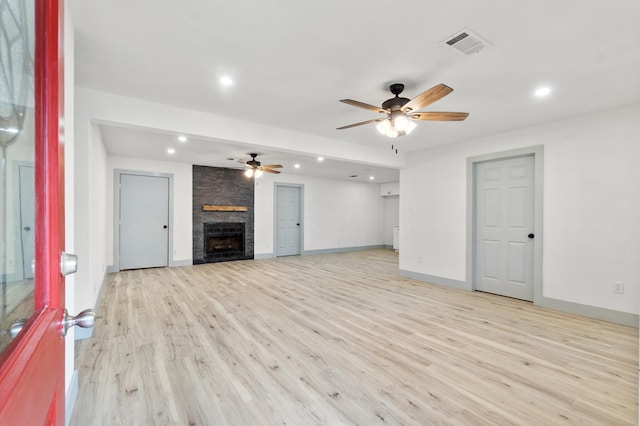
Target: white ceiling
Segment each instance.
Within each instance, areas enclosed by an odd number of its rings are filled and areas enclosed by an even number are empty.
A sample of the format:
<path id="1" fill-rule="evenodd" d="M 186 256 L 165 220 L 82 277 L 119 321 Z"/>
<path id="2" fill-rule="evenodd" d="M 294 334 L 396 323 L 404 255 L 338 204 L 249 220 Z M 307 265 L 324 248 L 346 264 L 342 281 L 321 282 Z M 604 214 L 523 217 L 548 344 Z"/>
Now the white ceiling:
<path id="1" fill-rule="evenodd" d="M 426 149 L 640 102 L 640 1 L 618 0 L 613 4 L 598 0 L 540 0 L 533 2 L 458 0 L 453 2 L 352 0 L 297 1 L 289 0 L 222 2 L 207 0 L 126 0 L 98 1 L 69 0 L 75 31 L 76 85 L 362 145 L 363 151 L 370 147 L 389 149 L 393 141 L 377 133 L 374 124 L 338 131 L 337 127 L 377 117 L 375 113 L 337 102 L 346 97 L 378 106 L 389 97 L 388 84 L 398 82 L 406 84 L 404 96 L 411 98 L 441 82 L 455 89 L 453 93 L 424 109 L 435 111 L 463 111 L 471 113 L 465 122 L 421 122 L 413 134 L 395 140 L 404 154 Z M 167 157 L 164 146 L 175 143 L 175 137 L 158 131 L 102 124 L 103 138 L 110 154 L 189 162 L 206 165 L 229 166 L 229 158 L 246 158 L 249 151 L 263 152 L 257 140 L 254 150 L 230 141 L 211 141 L 194 134 L 174 158 Z M 398 171 L 335 160 L 319 166 L 315 159 L 269 149 L 260 161 L 285 165 L 285 173 L 293 172 L 293 162 L 306 163 L 308 173 L 344 178 L 355 173 L 363 179 L 377 172 L 376 182 L 397 180 Z M 469 28 L 493 44 L 476 54 L 466 57 L 440 43 L 463 28 Z M 534 98 L 533 91 L 541 85 L 550 85 L 553 91 L 547 99 Z M 236 81 L 232 87 L 222 88 L 217 80 L 227 73 Z"/>

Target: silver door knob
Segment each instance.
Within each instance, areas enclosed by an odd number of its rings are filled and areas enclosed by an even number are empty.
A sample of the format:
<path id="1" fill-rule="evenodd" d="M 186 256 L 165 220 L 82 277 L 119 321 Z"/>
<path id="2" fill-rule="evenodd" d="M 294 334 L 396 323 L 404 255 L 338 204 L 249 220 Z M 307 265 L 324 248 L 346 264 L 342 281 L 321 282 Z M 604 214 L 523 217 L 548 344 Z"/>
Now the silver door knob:
<path id="1" fill-rule="evenodd" d="M 60 259 L 60 269 L 62 276 L 66 276 L 77 272 L 78 261 L 76 260 L 78 259 L 77 255 L 64 252 L 61 252 Z"/>
<path id="2" fill-rule="evenodd" d="M 20 319 L 11 324 L 11 325 L 8 331 L 11 339 L 14 339 L 20 332 L 23 328 L 27 321 L 26 319 Z"/>
<path id="3" fill-rule="evenodd" d="M 65 308 L 62 324 L 63 322 L 62 336 L 65 337 L 67 332 L 69 328 L 73 326 L 77 326 L 83 328 L 92 328 L 95 323 L 95 311 L 92 309 L 88 309 L 81 311 L 78 315 L 74 316 L 69 315 L 68 311 Z"/>

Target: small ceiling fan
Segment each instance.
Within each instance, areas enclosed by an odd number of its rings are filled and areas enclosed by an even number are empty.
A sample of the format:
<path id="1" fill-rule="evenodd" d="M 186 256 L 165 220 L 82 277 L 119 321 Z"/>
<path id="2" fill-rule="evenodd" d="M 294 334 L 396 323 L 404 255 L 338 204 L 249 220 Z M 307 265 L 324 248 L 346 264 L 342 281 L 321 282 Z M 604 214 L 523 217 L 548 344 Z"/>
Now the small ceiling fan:
<path id="1" fill-rule="evenodd" d="M 256 157 L 260 154 L 254 153 L 249 153 L 251 160 L 245 162 L 240 160 L 238 160 L 240 163 L 245 164 L 247 168 L 244 174 L 248 177 L 253 177 L 251 176 L 260 177 L 263 172 L 278 174 L 281 172 L 273 169 L 282 168 L 282 165 L 261 165 L 261 162 L 256 160 Z"/>
<path id="2" fill-rule="evenodd" d="M 411 99 L 399 97 L 404 89 L 404 84 L 396 83 L 390 85 L 390 92 L 396 96 L 383 102 L 382 108 L 350 99 L 342 99 L 341 102 L 354 106 L 383 114 L 384 117 L 365 121 L 337 128 L 341 130 L 372 123 L 378 123 L 377 128 L 380 133 L 393 138 L 411 133 L 417 125 L 413 122 L 417 120 L 438 121 L 461 121 L 466 119 L 469 113 L 463 112 L 417 112 L 421 109 L 451 93 L 453 89 L 443 84 L 439 84 Z"/>

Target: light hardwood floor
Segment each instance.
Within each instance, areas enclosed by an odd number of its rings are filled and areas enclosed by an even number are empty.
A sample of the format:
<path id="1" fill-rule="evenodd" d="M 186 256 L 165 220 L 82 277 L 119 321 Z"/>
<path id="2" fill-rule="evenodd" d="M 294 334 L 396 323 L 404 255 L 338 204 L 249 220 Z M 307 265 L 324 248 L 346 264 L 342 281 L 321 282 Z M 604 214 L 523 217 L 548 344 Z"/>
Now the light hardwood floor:
<path id="1" fill-rule="evenodd" d="M 78 343 L 79 393 L 71 425 L 411 425 L 582 424 L 619 425 L 638 423 L 638 329 L 626 327 L 535 307 L 529 303 L 492 295 L 454 290 L 397 277 L 397 255 L 388 249 L 350 253 L 230 262 L 188 267 L 126 271 L 111 275 L 99 308 L 94 337 Z"/>

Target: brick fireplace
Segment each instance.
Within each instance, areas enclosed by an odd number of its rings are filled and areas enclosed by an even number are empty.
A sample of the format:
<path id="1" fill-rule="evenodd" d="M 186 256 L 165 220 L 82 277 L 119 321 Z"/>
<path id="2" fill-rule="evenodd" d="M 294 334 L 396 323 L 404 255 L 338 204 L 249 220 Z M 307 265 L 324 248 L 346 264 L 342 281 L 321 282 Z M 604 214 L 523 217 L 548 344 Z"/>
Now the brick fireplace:
<path id="1" fill-rule="evenodd" d="M 193 263 L 197 264 L 254 258 L 254 181 L 245 177 L 242 170 L 201 166 L 193 165 L 193 203 L 192 207 L 193 229 Z M 221 208 L 211 208 L 217 206 Z"/>

